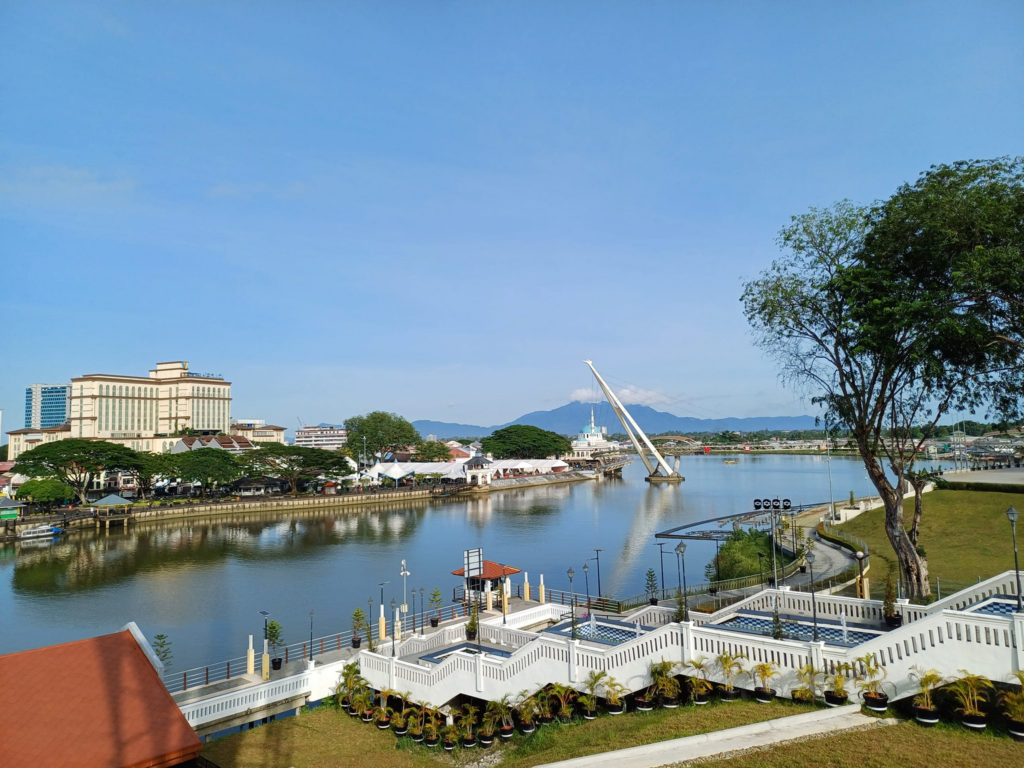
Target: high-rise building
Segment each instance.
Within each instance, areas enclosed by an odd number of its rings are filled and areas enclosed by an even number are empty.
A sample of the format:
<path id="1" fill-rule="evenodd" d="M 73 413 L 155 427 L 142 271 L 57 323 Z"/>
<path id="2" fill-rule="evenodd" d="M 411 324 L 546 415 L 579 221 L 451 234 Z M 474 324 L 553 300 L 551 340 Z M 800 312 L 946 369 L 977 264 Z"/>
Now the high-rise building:
<path id="1" fill-rule="evenodd" d="M 342 426 L 322 423 L 317 426 L 309 426 L 296 430 L 294 444 L 300 446 L 332 450 L 336 450 L 344 446 L 347 441 L 347 430 Z"/>
<path id="2" fill-rule="evenodd" d="M 25 403 L 25 428 L 41 429 L 60 426 L 69 420 L 71 411 L 70 384 L 34 384 L 26 388 Z"/>

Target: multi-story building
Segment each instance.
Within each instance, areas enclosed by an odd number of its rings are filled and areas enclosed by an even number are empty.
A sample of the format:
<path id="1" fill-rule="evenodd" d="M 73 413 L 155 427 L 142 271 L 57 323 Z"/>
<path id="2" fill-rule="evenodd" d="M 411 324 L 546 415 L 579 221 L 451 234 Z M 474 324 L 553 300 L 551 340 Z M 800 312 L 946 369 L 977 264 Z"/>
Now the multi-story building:
<path id="1" fill-rule="evenodd" d="M 69 420 L 71 411 L 70 384 L 33 384 L 26 388 L 25 403 L 25 428 L 45 429 L 62 425 Z"/>
<path id="2" fill-rule="evenodd" d="M 285 444 L 285 427 L 269 425 L 263 420 L 248 420 L 242 419 L 234 421 L 231 425 L 230 435 L 243 437 L 254 443 L 265 442 L 271 442 Z"/>
<path id="3" fill-rule="evenodd" d="M 299 446 L 332 450 L 336 450 L 344 446 L 347 441 L 347 431 L 343 426 L 322 423 L 315 427 L 309 426 L 296 430 L 294 445 Z"/>
<path id="4" fill-rule="evenodd" d="M 229 432 L 231 422 L 231 384 L 220 375 L 190 372 L 186 361 L 158 363 L 147 377 L 109 374 L 92 374 L 71 379 L 70 412 L 66 425 L 48 428 L 29 428 L 10 432 L 10 459 L 40 443 L 69 438 L 106 440 L 123 444 L 136 450 L 167 452 L 177 441 L 175 435 L 187 429 L 207 435 Z"/>

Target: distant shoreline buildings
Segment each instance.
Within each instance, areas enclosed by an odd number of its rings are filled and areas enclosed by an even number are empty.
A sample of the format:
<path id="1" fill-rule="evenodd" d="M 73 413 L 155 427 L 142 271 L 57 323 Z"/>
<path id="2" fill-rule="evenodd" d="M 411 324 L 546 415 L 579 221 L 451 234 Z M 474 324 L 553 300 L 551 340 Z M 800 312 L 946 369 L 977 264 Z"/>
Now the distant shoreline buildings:
<path id="1" fill-rule="evenodd" d="M 347 430 L 341 425 L 322 423 L 316 426 L 304 426 L 295 432 L 294 445 L 304 447 L 332 450 L 338 450 L 347 444 Z"/>

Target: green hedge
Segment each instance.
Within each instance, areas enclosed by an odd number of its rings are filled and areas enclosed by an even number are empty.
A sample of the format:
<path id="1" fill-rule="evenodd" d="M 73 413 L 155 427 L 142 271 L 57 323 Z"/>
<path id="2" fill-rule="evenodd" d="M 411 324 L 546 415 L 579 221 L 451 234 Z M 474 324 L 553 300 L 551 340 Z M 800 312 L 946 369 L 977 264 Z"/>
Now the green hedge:
<path id="1" fill-rule="evenodd" d="M 1024 485 L 1019 485 L 976 482 L 951 482 L 940 479 L 937 484 L 937 488 L 942 490 L 965 491 L 991 492 L 1006 493 L 1024 493 Z"/>

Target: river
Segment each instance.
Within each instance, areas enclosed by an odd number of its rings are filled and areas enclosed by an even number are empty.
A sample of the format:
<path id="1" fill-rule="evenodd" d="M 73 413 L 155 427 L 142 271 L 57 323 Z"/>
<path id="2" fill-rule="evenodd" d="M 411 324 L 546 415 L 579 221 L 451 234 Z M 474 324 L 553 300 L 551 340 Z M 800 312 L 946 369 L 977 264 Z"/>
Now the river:
<path id="1" fill-rule="evenodd" d="M 483 498 L 413 502 L 373 510 L 345 508 L 308 515 L 277 512 L 238 521 L 217 518 L 146 523 L 122 531 L 72 533 L 57 543 L 31 542 L 0 547 L 0 654 L 112 632 L 134 620 L 149 638 L 163 632 L 172 642 L 174 670 L 244 655 L 248 634 L 262 634 L 261 609 L 281 622 L 287 643 L 309 636 L 309 610 L 314 610 L 316 636 L 350 629 L 350 612 L 371 597 L 379 605 L 379 582 L 386 581 L 385 602 L 401 598 L 400 560 L 407 560 L 409 589 L 440 587 L 448 602 L 460 580 L 449 573 L 462 566 L 463 549 L 482 546 L 484 557 L 526 570 L 534 586 L 543 572 L 548 587 L 568 588 L 567 568 L 576 570 L 575 591 L 585 592 L 584 563 L 600 547 L 602 593 L 621 598 L 641 593 L 647 568 L 661 572 L 654 533 L 672 526 L 749 510 L 753 498 L 783 496 L 801 504 L 829 499 L 827 460 L 819 456 L 741 455 L 736 465 L 726 465 L 722 456 L 695 456 L 682 458 L 683 485 L 647 484 L 640 461 L 626 468 L 621 480 L 575 483 L 500 492 Z M 875 493 L 860 462 L 853 459 L 831 460 L 836 501 Z M 700 582 L 714 543 L 689 542 L 686 559 L 687 579 Z M 665 554 L 665 577 L 668 587 L 676 582 L 675 554 Z M 589 562 L 589 590 L 597 594 L 596 562 Z"/>

